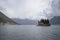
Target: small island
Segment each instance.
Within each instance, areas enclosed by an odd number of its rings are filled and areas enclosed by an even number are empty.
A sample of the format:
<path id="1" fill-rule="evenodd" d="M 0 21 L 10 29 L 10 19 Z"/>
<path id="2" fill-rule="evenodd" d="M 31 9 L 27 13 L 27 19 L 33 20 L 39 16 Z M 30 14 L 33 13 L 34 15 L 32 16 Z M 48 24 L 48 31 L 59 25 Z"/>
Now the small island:
<path id="1" fill-rule="evenodd" d="M 40 19 L 42 20 L 38 21 L 38 26 L 50 26 L 49 20 L 47 19 Z"/>

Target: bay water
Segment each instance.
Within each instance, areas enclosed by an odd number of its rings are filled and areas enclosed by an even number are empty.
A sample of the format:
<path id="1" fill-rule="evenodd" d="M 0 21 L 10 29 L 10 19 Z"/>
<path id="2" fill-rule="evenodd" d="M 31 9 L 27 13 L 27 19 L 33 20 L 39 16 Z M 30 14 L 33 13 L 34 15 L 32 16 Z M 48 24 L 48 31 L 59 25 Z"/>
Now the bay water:
<path id="1" fill-rule="evenodd" d="M 60 40 L 60 25 L 56 25 L 46 26 L 42 26 L 30 25 L 0 25 L 0 40 Z"/>

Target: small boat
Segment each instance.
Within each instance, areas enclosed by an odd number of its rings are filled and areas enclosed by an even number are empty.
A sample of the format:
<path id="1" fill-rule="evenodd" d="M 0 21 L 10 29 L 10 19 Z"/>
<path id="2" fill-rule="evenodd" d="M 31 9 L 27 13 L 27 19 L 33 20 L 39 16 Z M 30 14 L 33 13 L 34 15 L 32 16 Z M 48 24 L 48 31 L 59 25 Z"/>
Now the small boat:
<path id="1" fill-rule="evenodd" d="M 47 19 L 41 19 L 41 21 L 38 21 L 38 26 L 50 26 L 49 20 Z"/>

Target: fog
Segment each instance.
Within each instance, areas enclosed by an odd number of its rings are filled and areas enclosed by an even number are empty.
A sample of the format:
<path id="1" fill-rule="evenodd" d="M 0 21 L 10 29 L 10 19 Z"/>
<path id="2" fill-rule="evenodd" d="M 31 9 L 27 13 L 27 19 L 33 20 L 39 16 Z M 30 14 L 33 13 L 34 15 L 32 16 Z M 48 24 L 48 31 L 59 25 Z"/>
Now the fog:
<path id="1" fill-rule="evenodd" d="M 38 20 L 42 18 L 48 18 L 49 19 L 55 16 L 60 16 L 60 7 L 59 3 L 60 5 L 60 0 L 0 0 L 0 11 L 1 11 L 7 16 L 11 18 L 16 18 L 27 19 L 25 18 L 30 19 L 37 19 Z"/>

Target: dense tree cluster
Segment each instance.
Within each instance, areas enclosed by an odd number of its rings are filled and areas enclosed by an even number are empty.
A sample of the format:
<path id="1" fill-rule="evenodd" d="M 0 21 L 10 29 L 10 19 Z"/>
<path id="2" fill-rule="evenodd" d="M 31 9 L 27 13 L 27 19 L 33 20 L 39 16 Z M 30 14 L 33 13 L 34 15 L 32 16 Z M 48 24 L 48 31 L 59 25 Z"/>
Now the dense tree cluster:
<path id="1" fill-rule="evenodd" d="M 38 23 L 49 24 L 49 20 L 47 19 L 41 19 L 41 21 L 38 21 Z"/>

